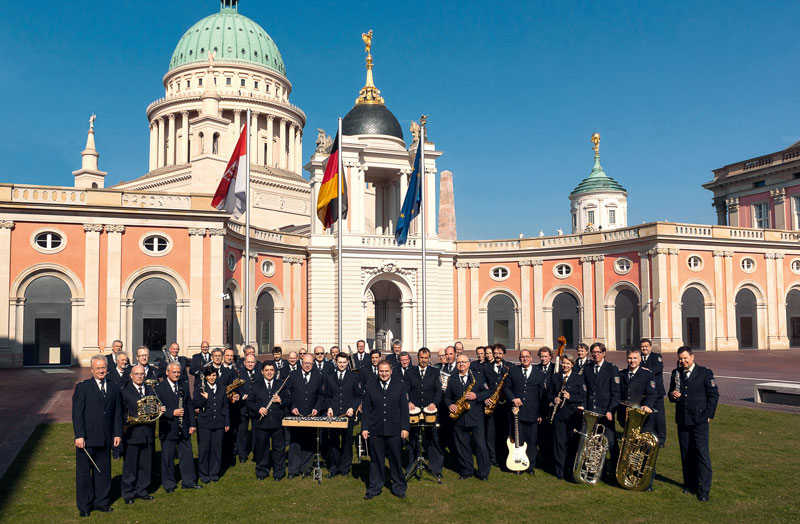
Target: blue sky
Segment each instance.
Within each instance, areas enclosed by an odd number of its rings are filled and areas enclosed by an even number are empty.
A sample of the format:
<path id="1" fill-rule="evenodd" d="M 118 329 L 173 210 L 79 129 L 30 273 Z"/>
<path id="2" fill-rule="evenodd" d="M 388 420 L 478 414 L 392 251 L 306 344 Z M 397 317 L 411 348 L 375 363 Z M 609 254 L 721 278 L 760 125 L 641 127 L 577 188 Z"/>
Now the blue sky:
<path id="1" fill-rule="evenodd" d="M 710 193 L 699 186 L 712 178 L 711 169 L 784 148 L 800 138 L 797 57 L 800 2 L 470 2 L 281 2 L 241 0 L 240 12 L 258 22 L 278 44 L 293 88 L 291 100 L 307 113 L 303 161 L 312 153 L 317 127 L 335 132 L 336 118 L 348 112 L 364 81 L 364 56 L 360 33 L 373 28 L 374 80 L 408 136 L 408 124 L 422 113 L 429 114 L 429 136 L 443 152 L 438 169 L 454 171 L 459 239 L 504 238 L 570 229 L 568 194 L 592 167 L 591 133 L 602 133 L 601 156 L 605 171 L 629 189 L 629 224 L 655 220 L 715 223 Z M 5 104 L 0 149 L 3 160 L 1 182 L 72 185 L 72 171 L 79 168 L 90 113 L 97 113 L 96 134 L 101 169 L 109 172 L 107 185 L 141 176 L 147 171 L 149 131 L 144 108 L 164 93 L 161 82 L 175 45 L 188 26 L 220 8 L 215 0 L 154 2 L 84 1 L 6 2 L 0 24 L 0 93 Z"/>

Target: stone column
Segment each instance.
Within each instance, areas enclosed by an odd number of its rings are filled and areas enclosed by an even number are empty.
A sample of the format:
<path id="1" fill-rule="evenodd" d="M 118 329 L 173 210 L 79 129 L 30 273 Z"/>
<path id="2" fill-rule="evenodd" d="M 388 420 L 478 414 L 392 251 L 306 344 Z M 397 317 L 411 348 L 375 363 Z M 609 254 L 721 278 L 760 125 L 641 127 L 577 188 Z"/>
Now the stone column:
<path id="1" fill-rule="evenodd" d="M 250 149 L 251 159 L 256 159 L 258 158 L 258 119 L 259 113 L 251 111 L 251 126 L 250 133 L 251 147 Z M 255 162 L 251 160 L 251 164 Z"/>
<path id="2" fill-rule="evenodd" d="M 725 312 L 726 302 L 724 298 L 725 294 L 724 258 L 726 252 L 722 251 L 713 251 L 714 271 L 715 320 L 716 330 L 713 350 L 721 350 L 727 342 L 725 334 Z M 679 301 L 683 297 L 677 297 Z"/>
<path id="3" fill-rule="evenodd" d="M 223 325 L 224 303 L 221 295 L 224 293 L 224 237 L 226 233 L 225 228 L 213 228 L 208 230 L 210 238 L 210 264 L 208 277 L 210 280 L 210 292 L 209 296 L 210 308 L 210 343 L 212 347 L 222 346 L 224 337 L 223 330 Z"/>
<path id="4" fill-rule="evenodd" d="M 650 286 L 650 260 L 648 252 L 641 250 L 638 254 L 640 258 L 640 265 L 641 305 L 641 311 L 640 324 L 642 337 L 649 338 L 652 336 L 651 327 L 651 313 L 653 309 L 653 303 L 651 299 Z"/>
<path id="5" fill-rule="evenodd" d="M 726 332 L 729 348 L 735 350 L 739 349 L 736 333 L 736 322 L 735 301 L 733 275 L 733 251 L 726 251 L 724 257 L 725 289 L 726 319 L 727 333 Z"/>
<path id="6" fill-rule="evenodd" d="M 85 294 L 85 312 L 83 328 L 83 351 L 95 353 L 99 351 L 98 339 L 99 297 L 99 269 L 100 247 L 100 234 L 103 230 L 103 224 L 84 224 L 85 238 L 85 274 L 84 278 Z"/>
<path id="7" fill-rule="evenodd" d="M 158 136 L 158 128 L 156 122 L 150 122 L 150 144 L 149 167 L 149 171 L 156 169 L 157 165 L 157 158 Z"/>
<path id="8" fill-rule="evenodd" d="M 296 129 L 296 125 L 293 123 L 289 123 L 288 128 L 288 157 L 287 170 L 294 171 L 295 167 L 295 148 L 294 148 Z"/>
<path id="9" fill-rule="evenodd" d="M 672 342 L 679 343 L 678 348 L 682 343 L 683 338 L 682 329 L 682 320 L 680 302 L 678 264 L 678 258 L 679 250 L 671 247 L 668 251 L 669 258 L 670 272 L 669 286 L 670 292 L 670 302 L 672 321 L 672 326 L 670 336 Z M 712 326 L 706 323 L 706 335 L 711 334 Z"/>
<path id="10" fill-rule="evenodd" d="M 178 157 L 181 164 L 189 163 L 189 154 L 188 150 L 189 146 L 189 113 L 190 112 L 186 111 L 181 112 L 182 120 L 182 129 L 180 153 L 179 153 Z"/>
<path id="11" fill-rule="evenodd" d="M 270 167 L 274 167 L 274 162 L 273 158 L 274 154 L 274 131 L 273 126 L 274 116 L 267 114 L 267 138 L 266 165 Z"/>
<path id="12" fill-rule="evenodd" d="M 776 284 L 775 283 L 777 301 L 776 299 L 777 310 L 776 314 L 777 318 L 778 326 L 777 336 L 771 349 L 789 349 L 788 331 L 786 321 L 786 293 L 785 289 L 783 264 L 784 257 L 784 253 L 774 253 L 775 264 Z"/>
<path id="13" fill-rule="evenodd" d="M 654 346 L 658 348 L 662 352 L 668 349 L 671 341 L 669 335 L 669 313 L 668 291 L 669 281 L 667 257 L 669 251 L 665 248 L 655 248 L 648 251 L 651 257 L 651 262 L 653 266 L 653 320 L 654 324 L 653 337 Z"/>
<path id="14" fill-rule="evenodd" d="M 175 165 L 176 153 L 176 137 L 175 114 L 171 113 L 168 117 L 169 118 L 168 127 L 169 138 L 167 146 L 167 165 Z"/>
<path id="15" fill-rule="evenodd" d="M 157 161 L 157 168 L 164 167 L 165 153 L 165 140 L 164 125 L 164 121 L 163 117 L 157 117 L 158 133 Z"/>
<path id="16" fill-rule="evenodd" d="M 234 112 L 234 125 L 233 140 L 235 144 L 238 139 L 239 135 L 241 132 L 241 115 L 242 111 L 240 109 L 236 109 L 232 112 Z"/>
<path id="17" fill-rule="evenodd" d="M 125 225 L 111 224 L 105 226 L 107 237 L 107 252 L 106 291 L 106 341 L 117 339 L 124 340 L 125 333 L 122 329 L 120 299 L 121 301 L 121 237 L 125 230 Z M 128 347 L 129 355 L 134 348 Z M 134 355 L 130 360 L 136 360 Z"/>
<path id="18" fill-rule="evenodd" d="M 473 338 L 471 334 L 468 335 L 467 328 L 467 316 L 466 273 L 467 263 L 463 262 L 459 262 L 455 264 L 457 279 L 457 305 L 458 317 L 457 338 L 462 340 L 468 338 Z"/>
<path id="19" fill-rule="evenodd" d="M 14 222 L 9 220 L 0 220 L 0 252 L 4 255 L 0 257 L 0 353 L 11 351 L 10 310 L 9 304 L 10 294 L 10 265 L 11 243 L 11 232 L 14 227 Z M 0 362 L 3 362 L 7 357 L 0 357 Z M 11 366 L 10 360 L 5 362 Z"/>
<path id="20" fill-rule="evenodd" d="M 527 342 L 531 338 L 530 327 L 531 321 L 530 317 L 531 305 L 531 259 L 519 260 L 521 276 L 521 298 L 521 303 L 519 307 L 521 311 L 521 319 L 519 328 L 520 338 L 523 342 Z"/>
<path id="21" fill-rule="evenodd" d="M 295 160 L 296 158 L 295 172 L 298 174 L 302 174 L 303 169 L 302 156 L 302 131 L 298 125 L 295 137 Z"/>
<path id="22" fill-rule="evenodd" d="M 593 260 L 595 289 L 594 287 L 594 311 L 596 326 L 596 339 L 605 343 L 606 337 L 605 314 L 604 304 L 605 294 L 604 269 L 604 255 L 595 255 Z"/>
<path id="23" fill-rule="evenodd" d="M 292 340 L 301 341 L 301 332 L 302 328 L 301 319 L 301 315 L 303 307 L 301 290 L 302 282 L 301 278 L 303 258 L 296 256 L 292 266 L 292 302 L 294 306 L 292 313 L 292 321 L 293 325 Z"/>
<path id="24" fill-rule="evenodd" d="M 471 331 L 471 337 L 474 338 L 476 332 L 480 332 L 479 319 L 480 298 L 479 283 L 479 271 L 480 263 L 476 262 L 469 262 L 468 264 L 470 276 L 470 295 Z"/>
<path id="25" fill-rule="evenodd" d="M 594 316 L 592 278 L 592 266 L 593 256 L 585 256 L 580 258 L 580 262 L 582 267 L 582 286 L 583 304 L 581 314 L 581 340 L 588 340 L 593 339 L 593 318 Z"/>
<path id="26" fill-rule="evenodd" d="M 771 197 L 773 201 L 775 218 L 774 229 L 791 229 L 791 226 L 787 227 L 786 218 L 786 208 L 785 210 L 786 193 L 784 188 L 778 188 L 770 191 Z"/>
<path id="27" fill-rule="evenodd" d="M 729 217 L 728 224 L 732 227 L 739 227 L 739 218 L 738 214 L 739 208 L 739 199 L 735 197 L 726 200 L 727 210 L 728 208 Z"/>
<path id="28" fill-rule="evenodd" d="M 533 332 L 532 334 L 535 341 L 543 345 L 550 344 L 549 339 L 545 338 L 546 328 L 551 322 L 545 319 L 543 304 L 544 291 L 543 286 L 543 263 L 542 259 L 531 259 L 531 263 L 533 275 L 533 311 L 534 315 Z M 550 339 L 553 339 L 551 334 Z"/>
<path id="29" fill-rule="evenodd" d="M 281 118 L 279 124 L 279 131 L 280 135 L 279 146 L 279 167 L 283 169 L 287 168 L 286 150 L 287 138 L 287 132 L 288 120 Z"/>
<path id="30" fill-rule="evenodd" d="M 203 330 L 203 305 L 204 295 L 203 291 L 204 277 L 204 238 L 206 234 L 206 229 L 189 227 L 188 231 L 189 239 L 189 293 L 190 297 L 188 345 L 187 350 L 191 353 L 199 352 L 199 347 L 202 340 Z"/>

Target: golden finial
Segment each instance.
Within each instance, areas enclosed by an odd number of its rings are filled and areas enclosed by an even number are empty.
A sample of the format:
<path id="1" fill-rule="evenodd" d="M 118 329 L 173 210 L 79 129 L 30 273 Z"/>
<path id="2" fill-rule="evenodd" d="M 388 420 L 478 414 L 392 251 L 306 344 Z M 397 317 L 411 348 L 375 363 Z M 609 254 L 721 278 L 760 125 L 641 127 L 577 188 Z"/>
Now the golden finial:
<path id="1" fill-rule="evenodd" d="M 591 138 L 591 142 L 594 144 L 592 148 L 594 151 L 596 156 L 599 156 L 599 147 L 600 137 L 599 133 L 594 133 Z"/>
<path id="2" fill-rule="evenodd" d="M 362 40 L 365 45 L 365 52 L 367 53 L 366 62 L 367 72 L 365 85 L 360 91 L 359 96 L 355 102 L 356 105 L 364 103 L 379 104 L 384 104 L 384 99 L 380 96 L 380 92 L 375 86 L 373 81 L 372 70 L 373 65 L 371 53 L 371 48 L 373 33 L 374 31 L 370 30 L 366 33 L 362 33 Z"/>

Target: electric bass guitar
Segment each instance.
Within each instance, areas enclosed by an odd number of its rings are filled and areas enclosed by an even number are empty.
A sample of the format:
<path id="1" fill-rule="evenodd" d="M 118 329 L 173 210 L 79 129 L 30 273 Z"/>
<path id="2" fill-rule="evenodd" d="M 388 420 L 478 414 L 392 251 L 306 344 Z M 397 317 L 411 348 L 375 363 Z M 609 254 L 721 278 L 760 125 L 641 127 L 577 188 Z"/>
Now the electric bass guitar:
<path id="1" fill-rule="evenodd" d="M 528 470 L 530 466 L 530 462 L 526 452 L 527 448 L 527 442 L 519 446 L 519 426 L 518 419 L 519 407 L 512 407 L 512 413 L 514 417 L 514 439 L 507 438 L 508 456 L 506 465 L 508 469 L 515 472 Z"/>

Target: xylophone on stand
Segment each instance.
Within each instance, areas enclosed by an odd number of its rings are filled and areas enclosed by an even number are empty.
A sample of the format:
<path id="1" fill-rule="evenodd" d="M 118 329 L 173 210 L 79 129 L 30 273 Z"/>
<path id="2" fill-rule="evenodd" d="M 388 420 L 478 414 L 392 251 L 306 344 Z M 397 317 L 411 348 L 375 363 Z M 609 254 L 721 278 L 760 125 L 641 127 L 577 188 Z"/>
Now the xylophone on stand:
<path id="1" fill-rule="evenodd" d="M 308 470 L 312 470 L 314 480 L 320 483 L 322 478 L 321 455 L 321 433 L 322 429 L 347 429 L 348 425 L 348 418 L 346 417 L 294 416 L 288 416 L 283 419 L 282 425 L 285 427 L 291 427 L 312 428 L 316 429 L 316 453 L 303 476 L 308 475 Z"/>

